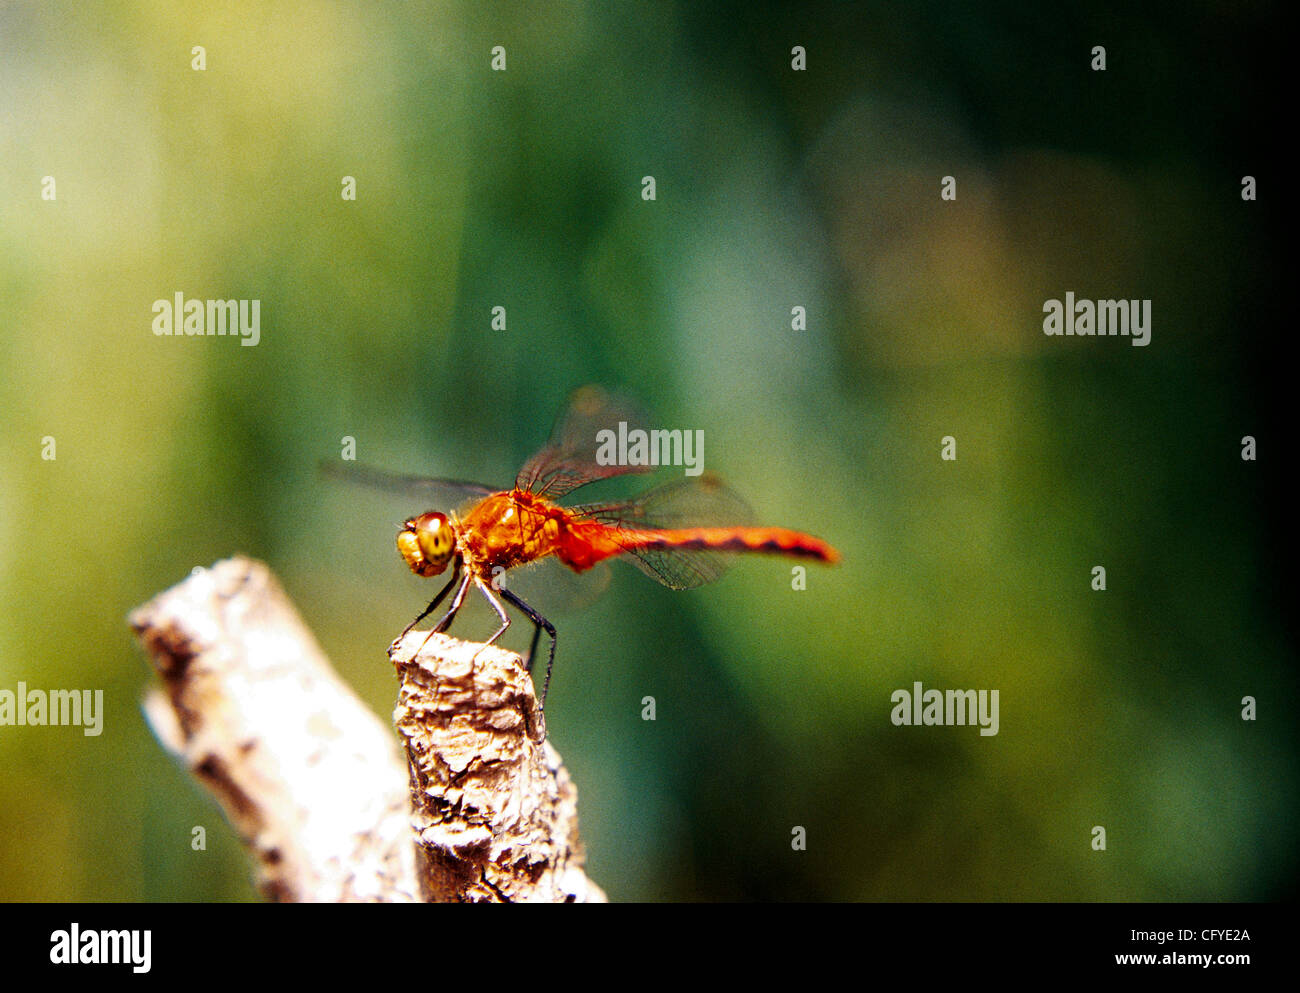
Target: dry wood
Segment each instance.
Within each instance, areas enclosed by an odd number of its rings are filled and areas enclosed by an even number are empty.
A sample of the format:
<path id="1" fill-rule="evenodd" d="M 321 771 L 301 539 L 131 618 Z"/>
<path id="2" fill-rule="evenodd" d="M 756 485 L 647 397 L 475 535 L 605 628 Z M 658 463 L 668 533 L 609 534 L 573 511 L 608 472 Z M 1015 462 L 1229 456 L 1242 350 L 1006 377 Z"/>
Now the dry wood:
<path id="1" fill-rule="evenodd" d="M 530 678 L 517 654 L 426 632 L 412 632 L 391 654 L 402 682 L 395 718 L 411 761 L 412 798 L 419 850 L 419 876 L 426 898 L 433 900 L 580 902 L 605 901 L 604 893 L 586 877 L 578 827 L 576 790 L 558 755 L 545 738 L 544 722 Z"/>
<path id="2" fill-rule="evenodd" d="M 271 572 L 261 564 L 237 557 L 200 571 L 132 613 L 130 621 L 164 683 L 144 700 L 145 712 L 158 737 L 217 799 L 253 856 L 260 890 L 270 899 L 284 901 L 581 901 L 604 900 L 603 892 L 586 878 L 577 830 L 576 790 L 544 733 L 531 682 L 514 654 L 435 635 L 413 660 L 426 635 L 414 631 L 391 655 L 402 683 L 395 717 L 407 747 L 406 764 L 391 733 L 338 678 Z"/>

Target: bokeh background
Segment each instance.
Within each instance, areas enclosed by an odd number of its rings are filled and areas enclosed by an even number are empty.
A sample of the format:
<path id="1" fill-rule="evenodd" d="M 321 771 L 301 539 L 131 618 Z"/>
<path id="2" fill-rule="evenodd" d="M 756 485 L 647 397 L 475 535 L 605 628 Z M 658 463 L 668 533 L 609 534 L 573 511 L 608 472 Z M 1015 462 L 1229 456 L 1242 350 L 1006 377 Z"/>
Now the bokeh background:
<path id="1" fill-rule="evenodd" d="M 383 649 L 433 592 L 397 559 L 393 524 L 422 506 L 321 481 L 315 467 L 351 435 L 367 463 L 508 485 L 574 386 L 594 381 L 639 395 L 662 426 L 705 430 L 707 463 L 749 499 L 761 519 L 826 536 L 845 558 L 793 592 L 787 563 L 747 560 L 714 587 L 675 594 L 621 564 L 595 606 L 554 617 L 562 632 L 548 724 L 578 786 L 591 875 L 617 900 L 1260 900 L 1292 895 L 1297 851 L 1293 602 L 1282 581 L 1289 515 L 1277 469 L 1290 458 L 1275 381 L 1282 296 L 1281 33 L 1271 3 L 1187 2 L 1172 13 L 1085 2 L 1033 13 L 1022 4 L 520 3 L 12 3 L 0 18 L 0 687 L 103 688 L 106 730 L 0 727 L 0 900 L 254 900 L 241 849 L 213 805 L 155 743 L 137 707 L 151 674 L 124 621 L 129 610 L 210 562 L 242 551 L 273 567 L 345 678 L 385 716 L 396 692 Z M 1041 305 L 1065 292 L 1153 300 L 1153 343 L 1044 337 Z M 261 344 L 153 336 L 151 305 L 174 295 L 261 300 Z M 918 680 L 928 687 L 999 689 L 1001 730 L 893 727 L 889 695 Z M 472 612 L 453 632 L 487 635 L 489 620 Z M 189 850 L 192 825 L 209 826 L 209 851 Z M 1258 177 L 1260 201 L 1241 201 L 1241 176 Z M 1239 458 L 1246 434 L 1259 438 L 1259 462 Z M 1244 695 L 1259 699 L 1259 721 L 1239 719 Z M 957 462 L 939 460 L 944 435 L 958 439 Z M 1090 71 L 1092 46 L 1106 46 L 1108 70 Z M 1108 829 L 1108 851 L 1090 850 L 1093 825 Z M 794 825 L 808 829 L 808 851 L 790 850 Z M 507 49 L 507 71 L 489 71 L 494 45 Z M 340 198 L 342 177 L 357 177 L 357 202 Z M 657 698 L 658 720 L 640 720 L 644 695 Z M 807 48 L 807 71 L 791 71 L 793 46 Z M 957 202 L 938 197 L 946 175 L 957 178 Z M 793 306 L 807 307 L 808 329 L 791 330 Z M 56 178 L 57 201 L 40 199 L 43 176 Z"/>

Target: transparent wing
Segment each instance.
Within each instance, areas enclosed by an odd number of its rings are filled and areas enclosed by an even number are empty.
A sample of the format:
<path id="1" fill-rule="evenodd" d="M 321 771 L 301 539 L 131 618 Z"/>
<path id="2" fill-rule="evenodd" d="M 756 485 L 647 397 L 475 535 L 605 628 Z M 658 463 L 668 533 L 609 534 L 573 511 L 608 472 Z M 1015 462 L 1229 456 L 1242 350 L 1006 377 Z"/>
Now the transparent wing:
<path id="1" fill-rule="evenodd" d="M 754 516 L 745 501 L 723 485 L 718 477 L 707 473 L 697 477 L 689 477 L 671 482 L 630 500 L 590 504 L 569 508 L 576 516 L 601 522 L 611 529 L 614 540 L 618 542 L 618 532 L 628 532 L 629 542 L 625 549 L 631 563 L 655 580 L 673 589 L 695 588 L 718 579 L 734 561 L 736 553 L 692 548 L 637 548 L 630 539 L 634 532 L 650 529 L 674 529 L 694 527 L 739 527 L 751 524 Z"/>
<path id="2" fill-rule="evenodd" d="M 566 567 L 553 555 L 516 567 L 494 577 L 495 582 L 508 588 L 530 605 L 544 614 L 575 612 L 589 606 L 604 592 L 609 582 L 609 569 L 603 562 L 582 573 L 577 573 Z"/>
<path id="3" fill-rule="evenodd" d="M 554 499 L 591 482 L 619 475 L 652 471 L 654 467 L 602 464 L 597 459 L 598 433 L 608 430 L 617 438 L 620 430 L 629 431 L 644 427 L 645 417 L 633 402 L 596 386 L 585 386 L 574 392 L 557 422 L 547 445 L 526 463 L 517 476 L 515 487 Z"/>
<path id="4" fill-rule="evenodd" d="M 496 491 L 484 485 L 465 481 L 439 479 L 392 473 L 355 462 L 336 460 L 325 460 L 320 463 L 320 474 L 328 478 L 421 499 L 425 509 L 453 510 L 472 500 L 477 500 Z"/>

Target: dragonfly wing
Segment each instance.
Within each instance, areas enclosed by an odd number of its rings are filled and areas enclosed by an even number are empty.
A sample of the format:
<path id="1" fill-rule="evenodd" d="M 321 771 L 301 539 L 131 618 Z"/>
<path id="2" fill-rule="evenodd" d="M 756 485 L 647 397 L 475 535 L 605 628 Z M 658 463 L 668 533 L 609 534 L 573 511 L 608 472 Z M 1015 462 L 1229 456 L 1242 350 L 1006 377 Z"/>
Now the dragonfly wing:
<path id="1" fill-rule="evenodd" d="M 580 505 L 568 508 L 573 514 L 613 526 L 664 528 L 676 528 L 698 526 L 746 526 L 753 523 L 753 512 L 745 501 L 722 483 L 719 477 L 710 472 L 697 476 L 673 480 L 632 499 Z"/>
<path id="2" fill-rule="evenodd" d="M 668 549 L 647 549 L 636 548 L 628 550 L 628 561 L 656 581 L 673 590 L 692 589 L 719 579 L 730 567 L 732 556 L 725 553 Z"/>
<path id="3" fill-rule="evenodd" d="M 543 614 L 575 612 L 591 604 L 603 593 L 609 582 L 609 569 L 605 563 L 600 563 L 585 572 L 578 573 L 566 567 L 553 555 L 509 570 L 499 576 L 494 576 L 494 582 L 506 587 Z"/>
<path id="4" fill-rule="evenodd" d="M 465 481 L 439 479 L 408 475 L 396 474 L 354 462 L 327 460 L 320 463 L 320 471 L 325 477 L 389 492 L 402 494 L 427 501 L 427 509 L 454 510 L 468 501 L 480 499 L 496 491 L 484 485 Z"/>
<path id="5" fill-rule="evenodd" d="M 631 563 L 655 580 L 672 589 L 691 589 L 718 579 L 734 561 L 735 553 L 693 549 L 635 547 L 632 537 L 638 530 L 695 527 L 723 527 L 744 526 L 752 523 L 753 515 L 745 501 L 723 485 L 718 477 L 707 473 L 697 477 L 689 477 L 671 482 L 631 500 L 586 505 L 569 508 L 576 516 L 601 522 L 610 528 L 615 542 L 622 531 L 630 536 L 625 551 Z"/>
<path id="6" fill-rule="evenodd" d="M 606 431 L 613 432 L 604 439 L 643 427 L 645 419 L 639 408 L 631 401 L 596 386 L 585 386 L 572 395 L 564 412 L 557 421 L 548 444 L 528 461 L 520 471 L 516 480 L 515 487 L 554 499 L 591 482 L 624 474 L 652 471 L 653 466 L 610 464 L 616 460 L 597 458 L 603 441 L 597 436 Z"/>

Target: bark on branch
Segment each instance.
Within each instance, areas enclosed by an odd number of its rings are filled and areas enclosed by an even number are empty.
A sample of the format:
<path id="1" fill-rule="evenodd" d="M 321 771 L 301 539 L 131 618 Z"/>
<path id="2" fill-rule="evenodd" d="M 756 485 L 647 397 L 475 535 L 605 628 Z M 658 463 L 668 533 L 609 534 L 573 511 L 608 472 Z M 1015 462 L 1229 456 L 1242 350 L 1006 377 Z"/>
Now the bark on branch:
<path id="1" fill-rule="evenodd" d="M 402 683 L 394 720 L 405 741 L 410 763 L 414 820 L 419 846 L 419 875 L 424 895 L 429 900 L 588 902 L 605 900 L 604 894 L 586 877 L 578 827 L 576 790 L 556 751 L 545 738 L 544 723 L 531 680 L 517 654 L 440 635 L 414 631 L 391 653 Z"/>
<path id="2" fill-rule="evenodd" d="M 252 855 L 259 887 L 267 898 L 280 901 L 543 900 L 604 900 L 604 894 L 586 878 L 577 830 L 576 792 L 558 756 L 546 741 L 532 686 L 516 654 L 442 637 L 413 632 L 392 654 L 401 682 L 396 719 L 407 749 L 405 763 L 393 735 L 338 678 L 271 572 L 261 564 L 237 557 L 196 573 L 131 614 L 130 621 L 164 684 L 146 695 L 144 711 L 157 736 L 216 798 Z"/>

